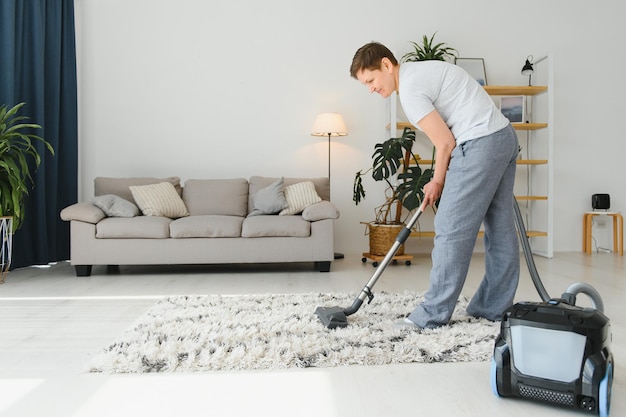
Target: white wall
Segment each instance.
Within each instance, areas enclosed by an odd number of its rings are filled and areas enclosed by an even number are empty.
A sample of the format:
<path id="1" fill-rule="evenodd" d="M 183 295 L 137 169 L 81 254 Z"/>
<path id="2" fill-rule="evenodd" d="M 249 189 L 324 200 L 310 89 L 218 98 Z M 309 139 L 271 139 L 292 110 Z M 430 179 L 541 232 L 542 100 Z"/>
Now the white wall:
<path id="1" fill-rule="evenodd" d="M 356 207 L 351 200 L 353 174 L 368 166 L 374 143 L 384 140 L 384 101 L 350 78 L 348 68 L 356 48 L 373 39 L 384 43 L 399 56 L 409 51 L 410 43 L 438 31 L 435 39 L 458 49 L 462 57 L 484 57 L 489 84 L 525 84 L 528 80 L 519 73 L 527 55 L 541 56 L 550 51 L 554 59 L 555 137 L 555 251 L 581 251 L 582 213 L 590 208 L 590 195 L 599 192 L 611 194 L 612 208 L 625 209 L 624 177 L 624 139 L 618 127 L 624 116 L 626 58 L 619 47 L 624 40 L 620 1 L 585 2 L 530 0 L 523 3 L 497 0 L 389 1 L 385 10 L 380 1 L 358 0 L 302 2 L 283 0 L 210 2 L 203 0 L 76 0 L 76 11 L 79 75 L 81 200 L 91 195 L 94 176 L 180 176 L 183 181 L 190 178 L 219 178 L 265 176 L 325 176 L 327 172 L 327 140 L 309 136 L 317 112 L 342 112 L 350 134 L 332 142 L 332 199 L 342 212 L 336 224 L 335 249 L 345 253 L 360 253 L 368 247 L 362 221 L 370 221 L 378 193 L 371 185 L 366 204 Z M 428 242 L 414 242 L 414 248 L 428 246 Z"/>

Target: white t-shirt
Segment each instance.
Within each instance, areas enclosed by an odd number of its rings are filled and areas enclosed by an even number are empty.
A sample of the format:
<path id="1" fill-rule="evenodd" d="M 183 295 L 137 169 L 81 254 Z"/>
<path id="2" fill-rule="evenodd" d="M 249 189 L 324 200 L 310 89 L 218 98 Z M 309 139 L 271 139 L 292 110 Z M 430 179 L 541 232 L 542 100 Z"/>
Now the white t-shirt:
<path id="1" fill-rule="evenodd" d="M 399 73 L 399 95 L 402 107 L 410 122 L 417 127 L 419 121 L 433 110 L 437 110 L 453 134 L 458 144 L 494 133 L 502 129 L 508 125 L 509 121 L 500 111 L 481 85 L 464 70 L 458 66 L 442 61 L 425 61 L 401 63 Z"/>

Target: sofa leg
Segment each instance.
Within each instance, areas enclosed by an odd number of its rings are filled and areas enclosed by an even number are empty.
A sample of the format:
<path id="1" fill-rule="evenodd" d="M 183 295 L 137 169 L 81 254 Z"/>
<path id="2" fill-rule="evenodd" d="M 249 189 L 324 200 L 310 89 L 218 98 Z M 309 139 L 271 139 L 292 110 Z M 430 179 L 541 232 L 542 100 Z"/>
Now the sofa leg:
<path id="1" fill-rule="evenodd" d="M 315 269 L 320 272 L 329 272 L 330 270 L 330 266 L 331 262 L 329 261 L 317 261 L 319 262 L 315 262 Z"/>
<path id="2" fill-rule="evenodd" d="M 107 270 L 107 274 L 116 274 L 114 275 L 120 274 L 120 270 L 119 265 L 107 265 L 106 272 Z"/>
<path id="3" fill-rule="evenodd" d="M 76 276 L 80 277 L 89 276 L 91 275 L 92 265 L 75 265 L 76 275 Z"/>

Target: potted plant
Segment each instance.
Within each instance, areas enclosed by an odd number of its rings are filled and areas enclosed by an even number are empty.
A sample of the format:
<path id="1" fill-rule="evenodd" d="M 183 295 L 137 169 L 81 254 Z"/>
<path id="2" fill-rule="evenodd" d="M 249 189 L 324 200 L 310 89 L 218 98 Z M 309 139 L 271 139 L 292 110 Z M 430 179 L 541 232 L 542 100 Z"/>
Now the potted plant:
<path id="1" fill-rule="evenodd" d="M 420 159 L 419 155 L 414 154 L 412 150 L 415 139 L 415 131 L 405 126 L 401 138 L 390 138 L 382 143 L 376 144 L 372 159 L 372 167 L 356 172 L 353 189 L 353 200 L 357 206 L 366 196 L 363 184 L 363 176 L 370 171 L 374 181 L 385 181 L 387 185 L 385 192 L 385 202 L 375 209 L 375 220 L 368 224 L 370 239 L 370 255 L 384 255 L 390 248 L 403 224 L 402 214 L 404 208 L 409 212 L 418 208 L 423 200 L 424 195 L 423 188 L 431 179 L 434 173 L 432 160 L 430 168 L 423 170 L 418 163 Z M 396 253 L 400 256 L 403 252 L 403 247 Z"/>
<path id="2" fill-rule="evenodd" d="M 21 227 L 24 219 L 24 199 L 34 185 L 30 170 L 29 160 L 33 160 L 35 170 L 40 166 L 41 158 L 34 142 L 39 140 L 54 155 L 53 147 L 44 139 L 32 133 L 33 129 L 41 129 L 41 125 L 29 123 L 22 123 L 29 117 L 16 115 L 24 103 L 20 103 L 9 109 L 6 105 L 0 106 L 0 217 L 12 217 L 12 226 L 9 233 L 13 233 Z M 10 242 L 6 242 L 7 237 L 2 237 L 2 252 L 3 272 L 10 264 L 10 259 L 5 259 L 5 249 L 10 252 Z"/>
<path id="3" fill-rule="evenodd" d="M 444 61 L 448 58 L 457 57 L 458 50 L 448 46 L 444 43 L 440 43 L 434 44 L 434 39 L 436 32 L 429 38 L 424 34 L 421 45 L 415 42 L 411 42 L 414 48 L 414 50 L 406 54 L 402 57 L 401 62 L 411 62 L 431 60 L 439 60 Z"/>

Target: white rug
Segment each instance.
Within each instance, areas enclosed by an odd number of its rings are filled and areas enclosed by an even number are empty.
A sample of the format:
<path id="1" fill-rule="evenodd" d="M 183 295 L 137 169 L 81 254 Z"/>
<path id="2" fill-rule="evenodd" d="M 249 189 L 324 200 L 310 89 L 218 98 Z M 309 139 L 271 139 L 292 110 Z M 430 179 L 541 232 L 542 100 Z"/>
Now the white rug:
<path id="1" fill-rule="evenodd" d="M 162 299 L 108 347 L 94 357 L 89 366 L 89 372 L 122 373 L 174 372 L 195 372 L 225 370 L 258 370 L 356 365 L 372 365 L 423 362 L 454 362 L 490 360 L 495 338 L 499 331 L 499 324 L 465 316 L 466 298 L 460 299 L 450 324 L 434 330 L 408 331 L 395 330 L 389 324 L 411 312 L 420 300 L 422 295 L 409 292 L 398 294 L 376 293 L 372 304 L 364 303 L 356 313 L 348 317 L 348 327 L 329 330 L 323 325 L 314 313 L 317 306 L 349 308 L 358 294 L 297 294 L 293 295 L 207 296 L 179 296 Z"/>

